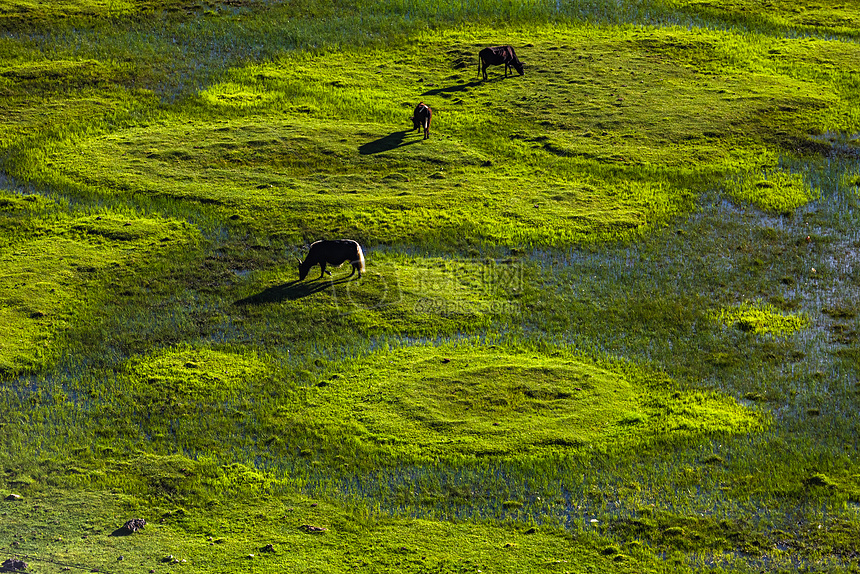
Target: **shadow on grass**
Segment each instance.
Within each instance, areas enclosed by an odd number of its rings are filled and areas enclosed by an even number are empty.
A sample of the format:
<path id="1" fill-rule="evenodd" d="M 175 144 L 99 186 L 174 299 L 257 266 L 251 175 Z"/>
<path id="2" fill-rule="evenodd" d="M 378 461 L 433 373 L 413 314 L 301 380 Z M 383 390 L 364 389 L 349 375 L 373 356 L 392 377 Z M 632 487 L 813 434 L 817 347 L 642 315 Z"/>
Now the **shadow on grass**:
<path id="1" fill-rule="evenodd" d="M 416 139 L 409 141 L 405 141 L 408 134 L 415 130 L 402 130 L 388 135 L 376 140 L 363 144 L 358 148 L 361 155 L 368 155 L 392 150 L 404 146 L 418 143 L 422 139 Z"/>
<path id="2" fill-rule="evenodd" d="M 473 80 L 466 83 L 433 89 L 426 91 L 421 94 L 423 96 L 431 96 L 449 93 L 454 93 L 463 91 L 481 84 L 482 80 Z M 490 82 L 494 80 L 486 80 Z"/>
<path id="3" fill-rule="evenodd" d="M 296 300 L 306 297 L 333 287 L 339 284 L 347 283 L 354 279 L 350 277 L 346 277 L 334 280 L 327 280 L 318 279 L 307 281 L 302 281 L 296 280 L 283 284 L 270 287 L 260 292 L 235 302 L 234 304 L 239 306 L 244 305 L 257 305 L 269 303 L 275 303 L 287 300 Z"/>

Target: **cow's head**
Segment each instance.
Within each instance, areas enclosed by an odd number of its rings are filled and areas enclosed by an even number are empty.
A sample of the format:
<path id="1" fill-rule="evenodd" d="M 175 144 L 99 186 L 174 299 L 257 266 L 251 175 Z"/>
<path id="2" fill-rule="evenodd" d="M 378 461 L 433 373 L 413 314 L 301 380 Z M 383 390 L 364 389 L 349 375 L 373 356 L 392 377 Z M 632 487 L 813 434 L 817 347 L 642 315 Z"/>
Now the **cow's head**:
<path id="1" fill-rule="evenodd" d="M 307 265 L 299 259 L 297 259 L 298 262 L 299 280 L 304 280 L 309 272 L 311 266 Z"/>
<path id="2" fill-rule="evenodd" d="M 524 67 L 521 61 L 514 61 L 512 65 L 516 70 L 519 74 L 520 76 L 524 75 Z"/>

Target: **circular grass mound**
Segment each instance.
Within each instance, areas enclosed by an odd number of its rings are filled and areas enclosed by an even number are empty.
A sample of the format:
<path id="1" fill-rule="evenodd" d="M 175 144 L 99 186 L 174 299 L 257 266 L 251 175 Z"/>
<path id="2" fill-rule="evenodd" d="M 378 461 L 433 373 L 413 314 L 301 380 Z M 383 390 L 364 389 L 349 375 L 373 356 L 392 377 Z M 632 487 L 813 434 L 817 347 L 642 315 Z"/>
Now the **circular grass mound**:
<path id="1" fill-rule="evenodd" d="M 664 375 L 647 373 L 629 365 L 601 367 L 576 357 L 468 346 L 433 347 L 425 345 L 379 353 L 351 366 L 343 375 L 335 375 L 329 384 L 321 386 L 312 415 L 315 421 L 353 420 L 362 439 L 420 455 L 468 454 L 505 456 L 537 451 L 636 443 L 660 437 L 669 438 L 698 434 L 746 432 L 761 426 L 760 413 L 737 403 L 734 399 L 713 393 L 682 392 Z"/>
<path id="2" fill-rule="evenodd" d="M 208 348 L 195 348 L 181 346 L 160 351 L 152 355 L 135 358 L 126 366 L 127 376 L 134 386 L 137 395 L 155 403 L 167 401 L 192 400 L 204 402 L 221 401 L 237 396 L 246 391 L 255 382 L 266 377 L 270 369 L 263 359 L 252 353 L 239 354 Z"/>
<path id="3" fill-rule="evenodd" d="M 393 417 L 413 422 L 416 430 L 429 436 L 445 437 L 483 452 L 517 450 L 528 445 L 579 445 L 595 440 L 606 432 L 606 428 L 636 408 L 636 398 L 632 386 L 621 376 L 580 363 L 557 364 L 536 358 L 517 357 L 517 363 L 509 362 L 512 358 L 469 354 L 444 362 L 431 359 L 399 376 L 402 391 L 391 401 Z"/>

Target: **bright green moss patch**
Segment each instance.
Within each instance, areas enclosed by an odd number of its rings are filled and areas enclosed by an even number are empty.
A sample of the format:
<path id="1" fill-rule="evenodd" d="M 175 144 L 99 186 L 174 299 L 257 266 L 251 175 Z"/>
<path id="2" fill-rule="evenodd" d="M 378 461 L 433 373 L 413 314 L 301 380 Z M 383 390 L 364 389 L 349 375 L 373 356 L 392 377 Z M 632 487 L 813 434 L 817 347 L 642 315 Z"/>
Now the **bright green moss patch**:
<path id="1" fill-rule="evenodd" d="M 805 183 L 801 174 L 794 174 L 778 171 L 773 171 L 765 174 L 747 176 L 727 182 L 727 192 L 737 200 L 753 204 L 765 210 L 780 213 L 789 213 L 817 198 L 817 193 Z"/>
<path id="2" fill-rule="evenodd" d="M 331 423 L 338 420 L 355 427 L 355 434 L 363 443 L 383 445 L 393 452 L 413 453 L 422 456 L 449 456 L 453 454 L 513 456 L 517 454 L 600 445 L 608 447 L 651 439 L 714 433 L 747 432 L 762 425 L 758 415 L 728 398 L 713 394 L 670 394 L 664 385 L 651 386 L 641 372 L 629 377 L 624 371 L 600 368 L 576 358 L 557 358 L 536 353 L 488 349 L 466 345 L 441 347 L 420 346 L 375 354 L 352 365 L 343 365 L 341 372 L 314 391 L 310 404 L 310 420 Z"/>
<path id="3" fill-rule="evenodd" d="M 589 537 L 575 538 L 556 529 L 390 517 L 303 496 L 259 496 L 253 487 L 239 482 L 231 495 L 202 509 L 169 500 L 100 493 L 56 490 L 47 495 L 28 495 L 6 509 L 0 527 L 0 540 L 15 542 L 16 554 L 25 555 L 29 570 L 61 573 L 64 564 L 87 564 L 88 569 L 119 571 L 176 569 L 188 572 L 244 571 L 250 568 L 259 573 L 298 572 L 339 573 L 352 570 L 360 572 L 421 572 L 460 573 L 464 572 L 571 571 L 632 572 L 651 571 L 659 566 L 659 558 L 646 551 L 635 552 L 635 561 L 625 567 L 600 551 L 607 542 Z M 178 457 L 164 457 L 159 460 L 139 460 L 140 469 L 147 473 L 157 469 L 166 484 L 173 482 L 173 475 L 187 475 L 193 480 L 242 475 L 237 468 L 217 467 Z M 117 535 L 124 522 L 134 516 L 147 521 L 145 528 L 132 536 Z M 33 514 L 50 516 L 37 535 L 23 537 L 19 534 L 30 526 Z"/>
<path id="4" fill-rule="evenodd" d="M 240 355 L 206 348 L 175 348 L 162 351 L 153 356 L 136 358 L 126 367 L 126 374 L 135 392 L 139 394 L 141 401 L 188 400 L 218 401 L 237 396 L 267 379 L 271 370 L 265 361 L 249 353 Z"/>
<path id="5" fill-rule="evenodd" d="M 727 327 L 735 327 L 743 331 L 758 334 L 769 334 L 779 337 L 786 337 L 808 326 L 809 320 L 806 316 L 785 314 L 771 304 L 764 303 L 744 303 L 733 309 L 721 309 L 713 315 L 715 321 Z"/>

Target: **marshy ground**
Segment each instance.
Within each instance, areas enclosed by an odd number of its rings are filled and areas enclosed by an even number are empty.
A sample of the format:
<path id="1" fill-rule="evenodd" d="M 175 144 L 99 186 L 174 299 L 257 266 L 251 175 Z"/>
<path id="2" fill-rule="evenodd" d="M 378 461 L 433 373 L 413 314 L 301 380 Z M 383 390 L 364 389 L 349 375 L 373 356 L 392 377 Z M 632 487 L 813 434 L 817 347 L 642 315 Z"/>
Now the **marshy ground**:
<path id="1" fill-rule="evenodd" d="M 802 7 L 786 2 L 402 2 L 0 2 L 0 494 L 21 497 L 0 502 L 0 559 L 23 559 L 32 570 L 330 572 L 853 571 L 860 537 L 858 251 L 860 11 L 830 0 Z M 314 239 L 355 238 L 366 248 L 367 273 L 347 281 L 348 265 L 322 280 L 297 281 L 297 259 Z M 501 43 L 515 45 L 526 75 L 505 78 L 499 66 L 478 80 L 477 51 Z M 435 110 L 429 141 L 408 129 L 418 100 Z M 133 516 L 147 519 L 143 531 L 120 537 L 117 530 Z"/>

